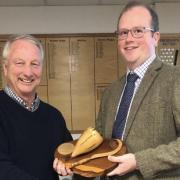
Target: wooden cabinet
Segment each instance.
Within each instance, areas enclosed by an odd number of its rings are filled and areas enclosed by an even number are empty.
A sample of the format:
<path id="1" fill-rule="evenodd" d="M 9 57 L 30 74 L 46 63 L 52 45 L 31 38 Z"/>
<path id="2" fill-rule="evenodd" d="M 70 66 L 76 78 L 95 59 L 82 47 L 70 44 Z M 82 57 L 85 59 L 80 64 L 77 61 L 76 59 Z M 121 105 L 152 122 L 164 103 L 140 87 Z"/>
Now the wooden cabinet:
<path id="1" fill-rule="evenodd" d="M 91 34 L 93 35 L 73 36 L 68 35 L 64 36 L 62 35 L 44 36 L 37 35 L 43 45 L 45 52 L 45 57 L 42 78 L 40 85 L 37 89 L 38 94 L 42 100 L 54 106 L 61 111 L 66 121 L 68 127 L 72 132 L 81 131 L 90 126 L 94 127 L 96 118 L 99 110 L 100 99 L 104 90 L 107 86 L 118 78 L 119 74 L 119 69 L 123 68 L 118 64 L 117 41 L 114 34 L 107 34 L 103 35 L 99 34 Z M 5 40 L 3 39 L 0 43 L 0 49 L 3 47 Z M 3 82 L 4 77 L 0 79 L 1 86 L 5 85 Z"/>
<path id="2" fill-rule="evenodd" d="M 70 88 L 71 84 L 70 69 L 70 56 L 69 51 L 70 53 L 69 46 L 70 48 L 69 42 L 69 38 L 49 38 L 46 43 L 47 61 L 48 69 L 47 71 L 48 77 L 47 76 L 48 81 L 48 102 L 52 105 L 59 109 L 63 114 L 66 120 L 67 125 L 71 130 L 72 128 L 72 116 L 71 97 L 71 93 Z"/>
<path id="3" fill-rule="evenodd" d="M 99 106 L 100 98 L 105 87 L 118 78 L 118 71 L 117 46 L 116 37 L 112 36 L 97 36 L 93 37 L 85 36 L 54 38 L 47 38 L 46 43 L 47 60 L 48 98 L 48 102 L 58 108 L 63 114 L 66 120 L 69 129 L 76 131 L 85 129 L 90 126 L 95 127 L 95 119 L 99 110 Z"/>
<path id="4" fill-rule="evenodd" d="M 96 117 L 97 117 L 99 109 L 101 97 L 102 97 L 103 92 L 107 86 L 118 78 L 118 60 L 117 45 L 117 41 L 115 36 L 103 36 L 105 37 L 98 36 L 100 37 L 95 37 L 95 79 L 96 105 Z"/>
<path id="5" fill-rule="evenodd" d="M 45 50 L 45 55 L 43 63 L 43 68 L 41 81 L 40 85 L 37 89 L 37 92 L 41 100 L 45 101 L 43 102 L 48 102 L 48 89 L 47 74 L 47 59 L 46 52 Z M 40 40 L 42 44 L 44 49 L 46 48 L 46 39 L 44 38 L 39 38 L 39 40 Z"/>
<path id="6" fill-rule="evenodd" d="M 45 50 L 45 56 L 42 79 L 41 83 L 37 90 L 38 94 L 42 100 L 51 104 L 61 111 L 66 121 L 68 127 L 72 132 L 81 131 L 90 126 L 94 127 L 96 118 L 99 110 L 100 101 L 104 90 L 107 86 L 125 73 L 126 69 L 122 59 L 118 54 L 117 45 L 117 39 L 115 34 L 99 34 L 69 35 L 36 35 L 42 43 Z M 180 35 L 164 34 L 161 38 L 157 52 L 164 62 L 171 64 L 180 65 Z M 2 50 L 6 38 L 0 38 L 0 57 L 2 61 Z M 0 76 L 0 89 L 4 86 L 5 82 L 3 76 Z M 0 70 L 2 73 L 2 67 L 0 64 Z"/>
<path id="7" fill-rule="evenodd" d="M 94 84 L 95 86 L 94 79 L 94 38 L 92 37 L 73 37 L 75 38 L 70 38 L 70 58 L 71 86 L 71 95 L 72 117 L 72 129 L 75 130 L 81 130 L 86 128 L 89 126 L 94 126 L 95 112 L 95 105 Z"/>
<path id="8" fill-rule="evenodd" d="M 1 75 L 0 76 L 0 89 L 2 89 L 5 83 L 5 80 L 3 76 L 3 72 L 2 61 L 3 61 L 2 58 L 2 52 L 4 45 L 6 41 L 5 39 L 0 39 L 0 71 Z"/>

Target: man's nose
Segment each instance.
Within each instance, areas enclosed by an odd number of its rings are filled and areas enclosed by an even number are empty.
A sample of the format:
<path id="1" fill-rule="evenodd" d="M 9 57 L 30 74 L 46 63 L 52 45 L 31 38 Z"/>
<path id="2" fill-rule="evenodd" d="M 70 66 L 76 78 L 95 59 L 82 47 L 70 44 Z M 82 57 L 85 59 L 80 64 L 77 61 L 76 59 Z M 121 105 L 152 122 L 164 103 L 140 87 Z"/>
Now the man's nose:
<path id="1" fill-rule="evenodd" d="M 32 69 L 30 65 L 26 65 L 24 68 L 24 74 L 28 76 L 31 76 L 32 74 Z"/>
<path id="2" fill-rule="evenodd" d="M 134 38 L 132 34 L 132 31 L 129 30 L 127 34 L 127 36 L 126 40 L 130 40 Z"/>

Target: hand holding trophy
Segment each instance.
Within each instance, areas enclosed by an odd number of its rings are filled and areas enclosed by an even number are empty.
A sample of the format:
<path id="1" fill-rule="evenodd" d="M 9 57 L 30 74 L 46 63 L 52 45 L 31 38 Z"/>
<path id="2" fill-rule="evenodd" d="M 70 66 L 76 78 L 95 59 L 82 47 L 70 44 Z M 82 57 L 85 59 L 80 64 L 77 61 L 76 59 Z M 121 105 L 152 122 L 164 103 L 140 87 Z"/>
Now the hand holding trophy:
<path id="1" fill-rule="evenodd" d="M 76 174 L 80 174 L 81 176 L 90 177 L 94 177 L 98 176 L 103 175 L 113 169 L 118 164 L 108 161 L 107 157 L 110 155 L 121 155 L 125 153 L 126 153 L 126 148 L 122 141 L 118 139 L 103 139 L 101 135 L 93 128 L 89 127 L 82 134 L 78 140 L 72 141 L 68 143 L 61 144 L 56 150 L 55 155 L 55 157 L 59 158 L 64 163 L 67 168 L 71 168 L 74 173 Z"/>

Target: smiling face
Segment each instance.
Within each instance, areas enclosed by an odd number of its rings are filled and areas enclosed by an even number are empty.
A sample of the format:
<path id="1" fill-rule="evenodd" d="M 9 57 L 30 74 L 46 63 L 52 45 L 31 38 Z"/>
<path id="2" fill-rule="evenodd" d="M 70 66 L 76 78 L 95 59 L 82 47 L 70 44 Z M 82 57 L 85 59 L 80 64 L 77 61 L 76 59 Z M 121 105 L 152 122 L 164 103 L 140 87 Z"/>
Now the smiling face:
<path id="1" fill-rule="evenodd" d="M 130 32 L 128 34 L 127 38 L 122 40 L 118 39 L 118 49 L 120 54 L 121 54 L 125 61 L 127 65 L 130 69 L 134 69 L 139 66 L 152 55 L 155 54 L 155 47 L 157 46 L 159 38 L 160 38 L 159 32 L 155 32 L 153 33 L 150 31 L 146 31 L 143 36 L 144 37 L 138 38 L 134 38 Z M 119 21 L 118 30 L 125 29 L 131 29 L 135 27 L 141 27 L 152 28 L 151 25 L 151 16 L 148 10 L 144 7 L 140 6 L 136 6 L 126 11 L 121 17 Z"/>
<path id="2" fill-rule="evenodd" d="M 20 39 L 22 40 L 17 40 L 13 42 L 10 46 L 9 54 L 5 63 L 3 66 L 4 72 L 5 77 L 8 85 L 16 94 L 22 98 L 27 101 L 34 99 L 36 87 L 40 84 L 40 80 L 42 72 L 42 61 L 40 57 L 40 52 L 37 46 L 26 40 Z"/>

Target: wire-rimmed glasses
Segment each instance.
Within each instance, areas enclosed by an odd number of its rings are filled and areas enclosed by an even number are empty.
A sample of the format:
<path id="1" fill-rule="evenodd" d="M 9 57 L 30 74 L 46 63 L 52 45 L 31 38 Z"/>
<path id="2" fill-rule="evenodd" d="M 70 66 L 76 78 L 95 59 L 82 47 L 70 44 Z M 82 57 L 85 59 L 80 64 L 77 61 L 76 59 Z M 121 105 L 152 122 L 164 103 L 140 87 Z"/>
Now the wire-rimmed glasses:
<path id="1" fill-rule="evenodd" d="M 123 40 L 127 38 L 128 37 L 128 33 L 131 32 L 131 35 L 135 38 L 140 38 L 144 36 L 145 32 L 152 31 L 150 32 L 154 32 L 154 29 L 147 27 L 134 27 L 130 29 L 127 29 L 123 28 L 116 32 L 118 36 L 118 39 Z"/>

